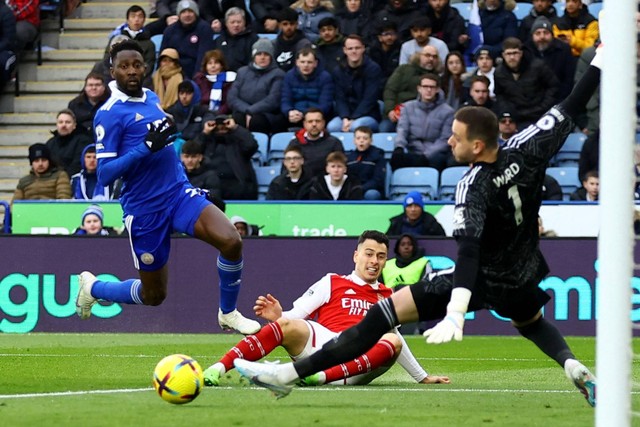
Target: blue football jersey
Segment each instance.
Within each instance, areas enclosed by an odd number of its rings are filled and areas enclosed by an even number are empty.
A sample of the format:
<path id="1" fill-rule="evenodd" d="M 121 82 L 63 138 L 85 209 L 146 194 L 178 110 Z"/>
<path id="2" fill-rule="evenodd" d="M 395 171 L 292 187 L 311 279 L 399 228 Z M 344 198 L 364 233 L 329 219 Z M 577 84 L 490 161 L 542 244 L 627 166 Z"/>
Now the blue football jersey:
<path id="1" fill-rule="evenodd" d="M 97 111 L 94 121 L 94 127 L 99 176 L 101 167 L 118 158 L 144 143 L 149 123 L 163 119 L 167 115 L 160 106 L 157 94 L 145 88 L 141 98 L 131 97 L 118 89 L 114 81 L 109 84 L 112 94 L 105 104 Z M 157 212 L 164 209 L 171 204 L 176 191 L 180 190 L 189 183 L 179 159 L 173 147 L 167 146 L 132 163 L 122 174 L 123 185 L 120 201 L 125 213 L 133 215 Z"/>

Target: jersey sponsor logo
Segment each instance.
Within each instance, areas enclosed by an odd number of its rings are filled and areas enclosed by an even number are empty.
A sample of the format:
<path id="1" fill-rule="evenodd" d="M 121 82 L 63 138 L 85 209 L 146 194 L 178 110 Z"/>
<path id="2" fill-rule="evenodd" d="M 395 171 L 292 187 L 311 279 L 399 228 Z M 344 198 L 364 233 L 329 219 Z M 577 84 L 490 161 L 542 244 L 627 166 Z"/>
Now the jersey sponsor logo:
<path id="1" fill-rule="evenodd" d="M 497 177 L 492 180 L 494 184 L 498 188 L 508 183 L 518 174 L 520 170 L 520 166 L 516 163 L 512 163 L 508 165 L 503 174 Z"/>
<path id="2" fill-rule="evenodd" d="M 464 216 L 464 212 L 465 208 L 463 207 L 456 207 L 454 211 L 453 218 L 453 226 L 454 230 L 460 230 L 465 229 Z"/>
<path id="3" fill-rule="evenodd" d="M 551 129 L 555 126 L 556 122 L 556 118 L 550 114 L 547 114 L 541 118 L 537 121 L 536 126 L 543 130 L 549 130 Z"/>
<path id="4" fill-rule="evenodd" d="M 199 37 L 195 34 L 190 37 L 190 43 L 195 44 L 197 44 L 199 40 Z"/>
<path id="5" fill-rule="evenodd" d="M 105 129 L 102 125 L 98 125 L 95 129 L 96 140 L 98 143 L 102 141 L 105 136 Z M 97 147 L 96 147 L 97 149 L 99 148 Z"/>
<path id="6" fill-rule="evenodd" d="M 146 265 L 151 265 L 154 261 L 154 257 L 152 254 L 148 253 L 143 253 L 140 257 L 141 262 L 145 264 Z"/>
<path id="7" fill-rule="evenodd" d="M 135 120 L 136 122 L 141 120 L 144 119 L 144 116 L 140 115 L 142 114 L 136 113 L 135 116 Z"/>
<path id="8" fill-rule="evenodd" d="M 341 307 L 348 310 L 350 315 L 365 316 L 370 308 L 373 304 L 370 302 L 364 300 L 351 298 L 341 298 Z"/>

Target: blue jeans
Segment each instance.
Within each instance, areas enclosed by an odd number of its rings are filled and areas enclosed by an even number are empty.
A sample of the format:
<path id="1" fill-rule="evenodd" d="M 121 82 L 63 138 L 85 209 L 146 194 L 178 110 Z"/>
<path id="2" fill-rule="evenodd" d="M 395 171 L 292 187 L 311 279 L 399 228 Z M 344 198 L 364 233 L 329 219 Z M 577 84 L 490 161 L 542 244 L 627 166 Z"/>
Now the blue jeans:
<path id="1" fill-rule="evenodd" d="M 377 132 L 379 124 L 377 120 L 370 116 L 363 116 L 352 121 L 349 131 L 352 132 L 357 128 L 361 126 L 366 126 L 370 128 L 373 132 Z M 327 130 L 331 133 L 338 132 L 342 132 L 342 117 L 335 116 L 327 125 Z"/>

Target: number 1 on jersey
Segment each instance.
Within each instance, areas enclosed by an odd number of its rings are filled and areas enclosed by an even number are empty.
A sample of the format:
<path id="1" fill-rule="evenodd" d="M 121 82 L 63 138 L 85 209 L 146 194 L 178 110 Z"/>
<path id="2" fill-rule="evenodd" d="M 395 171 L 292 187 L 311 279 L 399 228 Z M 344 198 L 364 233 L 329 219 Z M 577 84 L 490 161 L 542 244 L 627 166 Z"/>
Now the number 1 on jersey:
<path id="1" fill-rule="evenodd" d="M 512 200 L 514 207 L 514 217 L 516 225 L 520 225 L 523 221 L 522 210 L 522 204 L 517 185 L 512 185 L 508 190 L 508 197 Z"/>

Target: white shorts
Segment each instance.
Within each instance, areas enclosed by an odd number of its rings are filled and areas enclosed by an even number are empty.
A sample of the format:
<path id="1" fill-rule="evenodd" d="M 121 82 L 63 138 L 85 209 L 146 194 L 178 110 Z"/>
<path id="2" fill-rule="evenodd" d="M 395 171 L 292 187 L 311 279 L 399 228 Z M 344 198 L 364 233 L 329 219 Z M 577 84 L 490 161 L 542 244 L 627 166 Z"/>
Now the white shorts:
<path id="1" fill-rule="evenodd" d="M 291 357 L 294 361 L 306 358 L 320 350 L 324 344 L 341 334 L 330 330 L 315 321 L 305 320 L 309 331 L 309 337 L 302 352 L 299 354 Z M 332 382 L 328 384 L 335 385 L 365 385 L 369 383 L 374 379 L 388 371 L 395 361 L 395 358 L 387 364 L 368 372 Z"/>

